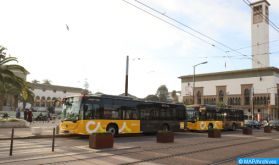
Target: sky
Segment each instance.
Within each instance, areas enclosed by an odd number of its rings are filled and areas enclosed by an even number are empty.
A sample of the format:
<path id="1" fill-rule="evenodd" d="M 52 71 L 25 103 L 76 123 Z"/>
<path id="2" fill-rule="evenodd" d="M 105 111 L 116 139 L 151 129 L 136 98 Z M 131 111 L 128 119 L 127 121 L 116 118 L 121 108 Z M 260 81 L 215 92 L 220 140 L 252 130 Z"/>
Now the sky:
<path id="1" fill-rule="evenodd" d="M 0 0 L 1 6 L 0 44 L 8 49 L 8 54 L 18 58 L 18 63 L 26 68 L 30 73 L 27 77 L 27 81 L 49 79 L 53 85 L 67 86 L 84 88 L 84 83 L 88 82 L 90 91 L 117 95 L 125 92 L 126 57 L 129 56 L 129 93 L 142 98 L 150 94 L 155 94 L 157 89 L 161 85 L 166 85 L 169 91 L 176 90 L 181 91 L 181 80 L 177 77 L 193 74 L 193 65 L 206 61 L 209 63 L 196 67 L 196 74 L 234 70 L 251 68 L 252 60 L 231 51 L 229 53 L 227 48 L 192 31 L 187 26 L 219 42 L 246 55 L 251 56 L 251 9 L 241 0 L 124 0 L 4 0 Z M 279 67 L 279 32 L 270 27 L 270 66 Z M 270 20 L 279 27 L 279 0 L 270 0 Z M 183 26 L 174 21 L 178 21 L 186 26 Z"/>

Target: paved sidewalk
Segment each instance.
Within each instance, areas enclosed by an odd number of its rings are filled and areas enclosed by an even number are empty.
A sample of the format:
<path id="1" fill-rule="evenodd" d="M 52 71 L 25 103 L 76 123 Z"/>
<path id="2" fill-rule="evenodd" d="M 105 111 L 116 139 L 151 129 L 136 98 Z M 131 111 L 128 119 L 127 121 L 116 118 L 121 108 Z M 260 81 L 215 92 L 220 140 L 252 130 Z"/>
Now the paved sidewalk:
<path id="1" fill-rule="evenodd" d="M 35 122 L 31 123 L 28 128 L 14 128 L 14 137 L 15 139 L 34 138 L 44 138 L 53 136 L 53 128 L 56 128 L 60 121 L 51 121 L 49 122 Z M 6 140 L 11 138 L 12 128 L 0 128 L 0 140 Z M 42 129 L 42 134 L 36 136 L 32 134 L 31 129 L 33 127 L 41 127 Z M 55 137 L 65 136 L 69 136 L 69 134 L 60 133 L 55 135 L 57 136 Z"/>

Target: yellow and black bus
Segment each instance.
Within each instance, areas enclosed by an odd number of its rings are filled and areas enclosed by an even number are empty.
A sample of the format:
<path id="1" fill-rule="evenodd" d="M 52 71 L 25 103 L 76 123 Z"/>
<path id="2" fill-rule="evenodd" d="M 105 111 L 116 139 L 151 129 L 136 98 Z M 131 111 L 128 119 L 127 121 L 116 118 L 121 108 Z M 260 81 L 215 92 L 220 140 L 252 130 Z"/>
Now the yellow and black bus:
<path id="1" fill-rule="evenodd" d="M 149 102 L 135 99 L 128 97 L 108 95 L 86 95 L 82 96 L 76 96 L 64 98 L 63 103 L 62 120 L 60 126 L 60 130 L 78 134 L 82 134 L 84 135 L 99 132 L 110 132 L 115 135 L 117 134 L 130 133 L 155 132 L 159 130 L 169 130 L 173 131 L 184 130 L 184 125 L 186 117 L 186 107 L 182 104 L 174 104 L 158 102 Z"/>
<path id="2" fill-rule="evenodd" d="M 215 105 L 193 105 L 191 106 L 187 106 L 187 128 L 188 130 L 199 131 L 206 131 L 211 128 L 223 130 L 235 130 L 243 126 L 244 119 L 244 115 L 243 110 L 236 109 L 230 108 L 219 108 Z"/>

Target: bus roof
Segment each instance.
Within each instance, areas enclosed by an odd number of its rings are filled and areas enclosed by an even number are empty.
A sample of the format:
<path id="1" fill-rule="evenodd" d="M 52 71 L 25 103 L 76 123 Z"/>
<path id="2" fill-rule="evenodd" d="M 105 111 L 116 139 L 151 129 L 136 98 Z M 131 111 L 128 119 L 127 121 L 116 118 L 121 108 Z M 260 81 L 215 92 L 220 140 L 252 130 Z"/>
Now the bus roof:
<path id="1" fill-rule="evenodd" d="M 175 105 L 179 105 L 184 106 L 184 104 L 180 103 L 170 103 L 166 102 L 152 101 L 147 101 L 143 99 L 137 99 L 127 96 L 119 96 L 115 95 L 101 94 L 91 94 L 89 95 L 75 95 L 66 97 L 64 98 L 77 97 L 83 97 L 87 98 L 85 97 L 91 98 L 89 97 L 100 98 L 104 98 L 119 99 L 124 100 L 135 101 L 139 101 L 147 103 L 163 104 Z"/>

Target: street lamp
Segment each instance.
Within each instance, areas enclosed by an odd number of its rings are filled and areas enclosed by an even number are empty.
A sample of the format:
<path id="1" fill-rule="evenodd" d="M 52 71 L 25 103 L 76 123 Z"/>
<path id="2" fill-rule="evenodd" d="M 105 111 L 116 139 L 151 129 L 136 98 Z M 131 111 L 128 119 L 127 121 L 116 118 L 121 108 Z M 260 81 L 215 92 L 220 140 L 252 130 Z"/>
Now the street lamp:
<path id="1" fill-rule="evenodd" d="M 195 68 L 196 66 L 208 63 L 206 60 L 205 62 L 199 63 L 193 66 L 193 105 L 195 102 L 195 95 L 194 91 L 195 87 Z"/>

